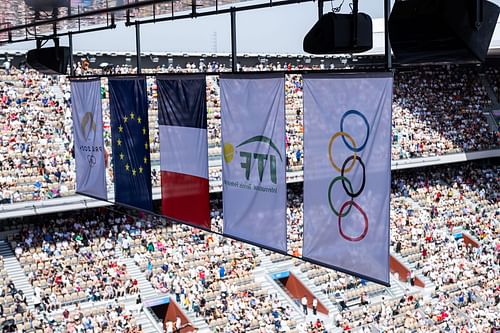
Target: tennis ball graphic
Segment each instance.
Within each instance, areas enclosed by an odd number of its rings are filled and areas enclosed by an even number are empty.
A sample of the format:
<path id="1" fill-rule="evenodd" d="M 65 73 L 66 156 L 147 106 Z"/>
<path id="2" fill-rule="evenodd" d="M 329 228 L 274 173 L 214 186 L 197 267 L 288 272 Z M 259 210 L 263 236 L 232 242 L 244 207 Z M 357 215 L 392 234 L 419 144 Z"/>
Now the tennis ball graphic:
<path id="1" fill-rule="evenodd" d="M 224 158 L 226 162 L 227 163 L 231 163 L 232 159 L 233 161 L 234 153 L 234 147 L 231 143 L 227 143 L 225 144 L 224 145 Z"/>

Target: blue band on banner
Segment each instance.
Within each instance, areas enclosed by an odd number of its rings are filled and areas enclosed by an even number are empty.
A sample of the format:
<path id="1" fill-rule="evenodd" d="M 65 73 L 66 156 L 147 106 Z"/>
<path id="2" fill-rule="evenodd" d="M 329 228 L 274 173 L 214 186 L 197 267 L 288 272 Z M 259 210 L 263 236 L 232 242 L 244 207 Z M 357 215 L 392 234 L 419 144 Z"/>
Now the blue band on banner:
<path id="1" fill-rule="evenodd" d="M 289 277 L 290 273 L 289 271 L 283 271 L 285 272 L 281 272 L 272 274 L 272 279 L 275 280 L 281 279 Z"/>
<path id="2" fill-rule="evenodd" d="M 157 298 L 150 300 L 144 302 L 145 307 L 152 307 L 165 304 L 169 304 L 170 302 L 170 297 L 168 296 L 164 296 L 166 297 Z"/>

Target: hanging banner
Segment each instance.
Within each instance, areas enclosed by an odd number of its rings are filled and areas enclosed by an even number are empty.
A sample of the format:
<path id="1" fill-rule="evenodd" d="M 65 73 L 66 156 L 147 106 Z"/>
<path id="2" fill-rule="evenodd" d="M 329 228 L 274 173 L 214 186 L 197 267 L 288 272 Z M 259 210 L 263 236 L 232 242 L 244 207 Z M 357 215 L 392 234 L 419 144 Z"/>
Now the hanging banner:
<path id="1" fill-rule="evenodd" d="M 210 214 L 208 168 L 207 114 L 206 99 L 206 81 L 204 76 L 169 76 L 157 79 L 159 118 L 162 202 L 162 212 L 165 216 L 209 229 L 210 225 Z"/>
<path id="2" fill-rule="evenodd" d="M 146 89 L 146 83 L 144 78 L 128 78 L 126 79 L 109 79 L 111 125 L 113 156 L 113 169 L 115 185 L 115 202 L 146 210 L 152 211 L 152 192 L 148 120 L 148 103 Z"/>
<path id="3" fill-rule="evenodd" d="M 71 88 L 72 114 L 74 133 L 74 147 L 76 167 L 76 192 L 81 194 L 86 195 L 104 200 L 107 200 L 107 194 L 105 174 L 105 152 L 103 138 L 103 132 L 102 109 L 100 93 L 100 80 L 86 80 L 84 81 L 71 81 Z"/>
<path id="4" fill-rule="evenodd" d="M 385 284 L 389 284 L 389 217 L 391 170 L 391 136 L 392 75 L 384 72 L 374 74 L 344 74 L 338 75 L 310 74 L 304 75 L 304 230 L 303 257 L 348 273 Z"/>
<path id="5" fill-rule="evenodd" d="M 221 75 L 221 106 L 223 157 L 223 194 L 224 234 L 255 244 L 285 252 L 287 243 L 286 234 L 286 196 L 285 169 L 286 165 L 285 142 L 284 75 L 272 75 L 255 76 L 245 75 Z"/>

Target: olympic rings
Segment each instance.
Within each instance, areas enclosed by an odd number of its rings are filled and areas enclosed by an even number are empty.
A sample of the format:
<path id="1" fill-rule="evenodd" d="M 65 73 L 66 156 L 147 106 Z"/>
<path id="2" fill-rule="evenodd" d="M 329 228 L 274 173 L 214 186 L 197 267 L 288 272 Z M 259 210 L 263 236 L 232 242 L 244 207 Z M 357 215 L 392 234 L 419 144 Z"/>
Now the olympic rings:
<path id="1" fill-rule="evenodd" d="M 360 189 L 355 193 L 353 193 L 352 185 L 350 181 L 349 182 L 350 188 L 350 192 L 347 188 L 344 180 L 348 180 L 344 177 L 344 169 L 347 163 L 351 160 L 356 159 L 355 155 L 352 155 L 344 161 L 341 172 L 341 177 L 343 177 L 342 182 L 343 187 L 346 193 L 354 199 L 355 198 L 359 196 L 364 189 L 366 180 L 365 169 L 365 165 L 362 160 L 358 155 L 357 159 L 362 167 L 363 171 L 362 174 L 363 178 L 362 179 L 362 183 Z"/>
<path id="2" fill-rule="evenodd" d="M 368 232 L 368 218 L 366 214 L 363 210 L 357 203 L 352 200 L 345 202 L 340 209 L 338 221 L 340 235 L 345 239 L 349 241 L 359 241 L 363 239 L 364 239 Z M 352 237 L 347 235 L 343 232 L 342 225 L 342 215 L 343 211 L 348 205 L 350 206 L 349 211 L 353 205 L 362 215 L 364 219 L 364 227 L 362 233 L 356 237 Z"/>
<path id="3" fill-rule="evenodd" d="M 367 144 L 369 138 L 370 132 L 369 124 L 365 116 L 360 112 L 356 110 L 347 110 L 342 116 L 340 124 L 340 131 L 335 133 L 329 140 L 328 151 L 329 161 L 334 169 L 342 175 L 335 177 L 330 183 L 328 190 L 328 199 L 329 205 L 332 211 L 338 218 L 339 233 L 345 240 L 355 242 L 363 240 L 366 236 L 368 232 L 368 217 L 362 208 L 353 200 L 357 197 L 361 195 L 365 187 L 366 181 L 366 168 L 364 163 L 361 158 L 357 153 L 363 150 Z M 362 145 L 357 147 L 356 143 L 352 136 L 344 131 L 344 122 L 348 115 L 355 115 L 361 117 L 366 126 L 366 136 Z M 350 213 L 353 206 L 360 212 L 364 219 L 364 224 L 362 233 L 355 238 L 345 234 L 342 228 L 342 219 Z M 341 169 L 336 165 L 332 153 L 332 148 L 334 140 L 341 135 L 343 141 L 347 148 L 354 153 L 350 156 L 343 162 Z M 336 210 L 332 202 L 332 190 L 335 183 L 340 180 L 345 192 L 351 199 L 343 203 L 339 211 Z M 350 171 L 358 160 L 362 168 L 362 180 L 361 185 L 358 191 L 354 192 L 351 181 L 344 176 Z M 352 163 L 348 166 L 349 160 Z"/>
<path id="4" fill-rule="evenodd" d="M 358 115 L 364 122 L 366 126 L 366 130 L 367 130 L 365 139 L 362 145 L 358 147 L 357 149 L 355 145 L 349 145 L 349 143 L 345 140 L 344 136 L 343 139 L 344 143 L 349 149 L 355 153 L 360 151 L 364 149 L 367 143 L 369 137 L 370 131 L 369 123 L 368 122 L 365 116 L 360 112 L 356 110 L 350 110 L 346 112 L 342 115 L 340 127 L 341 132 L 344 132 L 344 121 L 347 116 L 352 114 L 353 115 Z M 350 141 L 353 142 L 353 140 Z"/>
<path id="5" fill-rule="evenodd" d="M 333 143 L 338 136 L 342 136 L 342 137 L 345 143 L 345 137 L 347 137 L 351 142 L 355 149 L 356 148 L 356 144 L 354 140 L 348 133 L 342 131 L 334 134 L 331 138 L 329 142 L 328 152 L 329 154 L 329 159 L 331 164 L 336 171 L 341 172 L 343 172 L 341 170 L 335 163 L 332 156 L 331 151 Z M 349 172 L 354 166 L 354 164 L 356 160 L 356 152 L 354 152 L 354 159 L 352 163 L 351 162 L 351 166 L 345 169 L 345 173 Z"/>
<path id="6" fill-rule="evenodd" d="M 333 186 L 338 180 L 342 180 L 342 182 L 347 181 L 351 189 L 351 193 L 353 191 L 351 183 L 346 177 L 342 176 L 338 176 L 332 180 L 329 186 L 328 197 L 330 207 L 336 216 L 339 216 L 339 213 L 334 207 L 331 200 L 331 191 L 333 187 Z M 340 217 L 343 217 L 347 215 L 350 212 L 351 208 L 350 206 L 349 209 Z"/>

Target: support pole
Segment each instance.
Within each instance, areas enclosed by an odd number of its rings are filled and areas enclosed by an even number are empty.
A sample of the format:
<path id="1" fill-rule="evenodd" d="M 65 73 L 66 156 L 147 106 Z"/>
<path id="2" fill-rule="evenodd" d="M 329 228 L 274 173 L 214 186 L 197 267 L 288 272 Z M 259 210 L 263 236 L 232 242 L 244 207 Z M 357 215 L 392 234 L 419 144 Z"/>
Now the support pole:
<path id="1" fill-rule="evenodd" d="M 141 55 L 140 36 L 140 25 L 138 21 L 135 22 L 136 42 L 136 58 L 137 74 L 140 75 L 142 71 L 141 64 Z"/>
<path id="2" fill-rule="evenodd" d="M 190 0 L 192 1 L 191 6 L 191 10 L 193 18 L 194 17 L 196 17 L 196 9 L 197 5 L 196 0 Z"/>
<path id="3" fill-rule="evenodd" d="M 389 37 L 389 26 L 388 22 L 390 14 L 391 8 L 391 1 L 389 0 L 384 0 L 384 14 L 385 42 L 385 49 L 386 67 L 387 71 L 392 69 L 392 62 L 391 49 Z"/>
<path id="4" fill-rule="evenodd" d="M 75 72 L 74 74 L 73 51 L 73 41 L 72 34 L 70 31 L 68 34 L 69 53 L 69 60 L 70 72 L 70 76 L 74 76 Z"/>
<path id="5" fill-rule="evenodd" d="M 353 34 L 353 43 L 354 47 L 357 47 L 358 43 L 358 0 L 353 0 L 353 7 L 352 11 L 353 19 L 353 28 L 352 26 Z"/>
<path id="6" fill-rule="evenodd" d="M 324 0 L 318 0 L 318 19 L 320 19 L 323 15 L 324 4 Z"/>
<path id="7" fill-rule="evenodd" d="M 231 7 L 230 17 L 231 19 L 231 45 L 232 65 L 232 71 L 234 74 L 237 70 L 237 55 L 236 34 L 236 14 L 235 7 Z"/>

